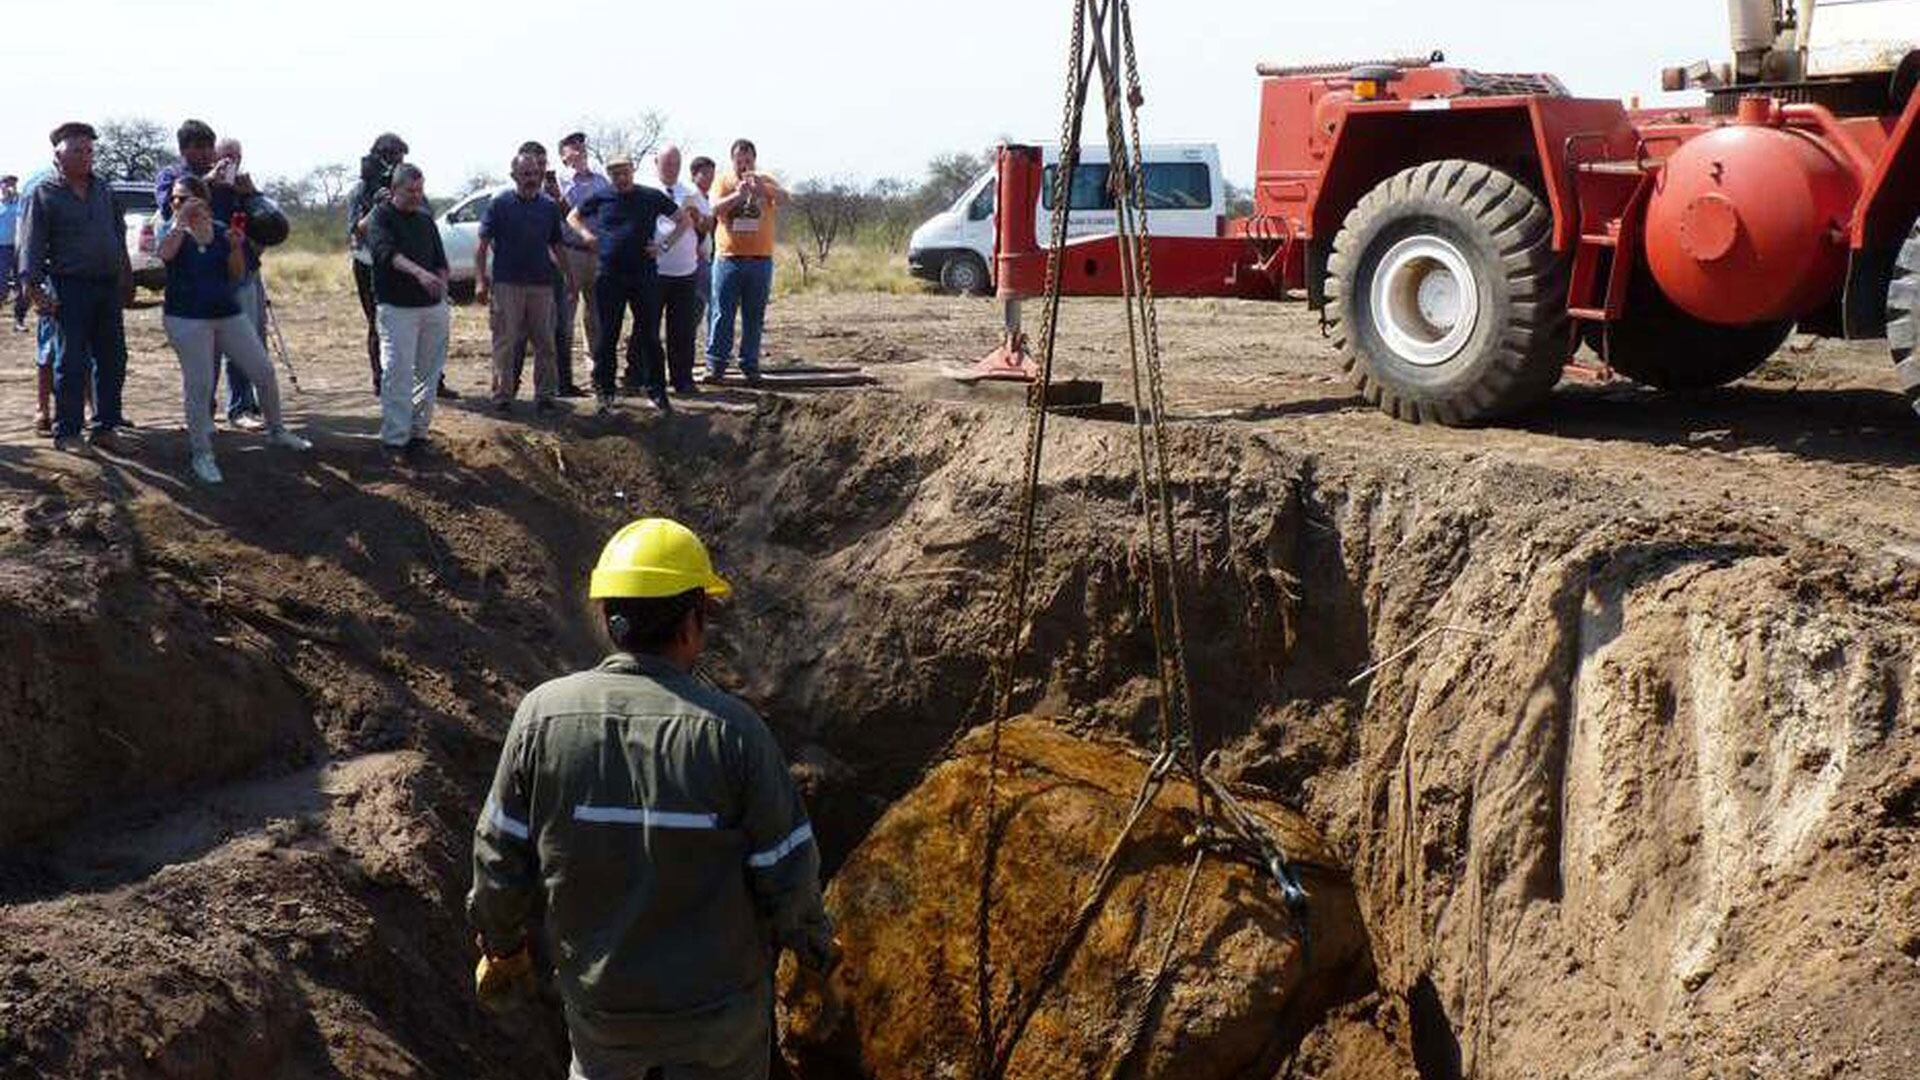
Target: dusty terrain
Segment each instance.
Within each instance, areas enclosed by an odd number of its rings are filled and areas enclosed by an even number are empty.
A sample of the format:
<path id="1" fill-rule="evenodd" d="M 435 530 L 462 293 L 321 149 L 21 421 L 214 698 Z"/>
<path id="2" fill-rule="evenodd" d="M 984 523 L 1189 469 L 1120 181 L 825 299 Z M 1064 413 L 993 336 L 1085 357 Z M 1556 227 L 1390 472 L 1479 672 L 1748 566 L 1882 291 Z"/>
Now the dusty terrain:
<path id="1" fill-rule="evenodd" d="M 865 364 L 882 385 L 858 391 L 707 394 L 673 416 L 498 418 L 482 407 L 484 318 L 459 311 L 451 377 L 470 398 L 443 412 L 435 451 L 414 465 L 382 463 L 351 296 L 280 297 L 303 389 L 288 400 L 316 452 L 296 459 L 222 432 L 223 489 L 188 485 L 176 369 L 152 308 L 131 314 L 130 416 L 143 426 L 109 454 L 67 457 L 32 436 L 27 337 L 0 340 L 0 605 L 6 609 L 0 758 L 0 1077 L 560 1076 L 563 1051 L 550 1013 L 494 1020 L 472 1007 L 460 914 L 469 824 L 509 710 L 526 687 L 595 656 L 580 583 L 604 534 L 638 512 L 671 512 L 705 532 L 742 593 L 723 618 L 712 673 L 771 717 L 808 792 L 830 870 L 981 714 L 995 588 L 1012 530 L 1021 423 L 1013 395 L 948 384 L 938 369 L 991 348 L 999 319 L 986 301 L 848 295 L 783 301 L 770 323 L 771 357 Z M 1191 301 L 1162 308 L 1201 732 L 1231 776 L 1302 812 L 1350 875 L 1374 971 L 1286 1056 L 1284 1077 L 1914 1076 L 1920 1067 L 1920 561 L 1920 432 L 1877 346 L 1796 346 L 1747 383 L 1689 401 L 1622 386 L 1567 386 L 1515 428 L 1418 430 L 1378 416 L 1346 392 L 1309 314 L 1250 304 Z M 1126 425 L 1065 418 L 1052 436 L 1035 646 L 1022 672 L 1021 704 L 1124 737 L 1153 727 Z M 1122 394 L 1118 311 L 1091 301 L 1068 310 L 1061 362 Z"/>

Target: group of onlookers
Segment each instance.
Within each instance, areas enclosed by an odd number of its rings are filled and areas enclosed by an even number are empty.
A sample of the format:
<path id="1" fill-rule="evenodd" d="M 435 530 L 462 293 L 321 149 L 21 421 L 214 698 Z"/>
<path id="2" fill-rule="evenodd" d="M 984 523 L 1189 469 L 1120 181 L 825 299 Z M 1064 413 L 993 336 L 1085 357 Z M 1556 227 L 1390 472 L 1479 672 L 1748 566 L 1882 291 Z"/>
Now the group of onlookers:
<path id="1" fill-rule="evenodd" d="M 168 265 L 163 327 L 180 361 L 193 473 L 207 484 L 222 480 L 212 449 L 213 412 L 221 359 L 226 361 L 229 421 L 239 427 L 266 427 L 271 444 L 304 451 L 308 443 L 285 429 L 274 374 L 267 356 L 258 246 L 249 237 L 247 219 L 258 192 L 241 165 L 241 146 L 235 141 L 218 142 L 207 124 L 189 120 L 177 133 L 181 162 L 164 170 L 155 182 L 159 204 L 158 256 Z M 20 193 L 15 259 L 23 297 L 37 313 L 40 398 L 36 426 L 65 450 L 112 442 L 115 430 L 130 427 L 121 409 L 128 354 L 121 308 L 131 299 L 132 275 L 121 210 L 109 183 L 92 172 L 96 131 L 84 122 L 67 122 L 51 132 L 54 164 L 29 178 Z M 24 311 L 16 307 L 16 328 L 24 328 Z M 82 442 L 89 401 L 93 421 Z"/>
<path id="2" fill-rule="evenodd" d="M 492 352 L 491 399 L 497 410 L 510 411 L 532 353 L 534 408 L 550 413 L 557 398 L 586 396 L 574 378 L 573 331 L 579 317 L 587 330 L 593 393 L 602 412 L 613 409 L 619 392 L 642 393 L 656 410 L 671 412 L 671 395 L 695 395 L 694 357 L 701 316 L 707 314 L 707 380 L 718 383 L 732 360 L 735 315 L 743 320 L 740 363 L 749 384 L 759 384 L 759 337 L 770 292 L 775 219 L 785 191 L 757 169 L 755 146 L 744 138 L 733 143 L 731 172 L 721 178 L 708 158 L 695 158 L 683 183 L 681 151 L 670 144 L 655 153 L 656 186 L 638 183 L 633 157 L 615 151 L 597 173 L 585 133 L 574 132 L 558 143 L 567 179 L 551 169 L 544 144 L 521 143 L 510 164 L 511 185 L 492 195 L 481 221 L 474 268 L 475 299 L 488 308 Z M 450 333 L 447 295 L 452 269 L 424 198 L 420 171 L 405 162 L 407 144 L 396 135 L 382 134 L 364 161 L 360 184 L 352 195 L 349 226 L 383 415 L 382 442 L 397 453 L 425 438 Z M 619 354 L 628 315 L 635 321 L 622 371 Z"/>
<path id="3" fill-rule="evenodd" d="M 549 169 L 544 145 L 524 142 L 511 162 L 512 185 L 493 196 L 480 226 L 474 297 L 487 307 L 492 340 L 491 401 L 509 411 L 531 352 L 535 409 L 553 412 L 556 398 L 587 396 L 574 379 L 574 328 L 584 322 L 594 396 L 604 413 L 623 392 L 643 394 L 656 410 L 672 411 L 671 396 L 695 395 L 695 354 L 704 315 L 706 382 L 721 382 L 734 358 L 735 320 L 741 323 L 738 361 L 748 384 L 759 385 L 760 339 L 771 286 L 775 222 L 786 192 L 758 168 L 753 143 L 736 139 L 725 175 L 705 156 L 684 165 L 679 148 L 669 145 L 654 154 L 655 184 L 638 183 L 633 158 L 615 151 L 596 172 L 586 135 L 575 132 L 558 144 L 566 178 Z M 176 134 L 181 159 L 157 176 L 157 254 L 168 270 L 162 323 L 180 363 L 193 473 L 205 483 L 221 482 L 211 443 L 224 361 L 227 423 L 237 429 L 265 429 L 272 445 L 305 450 L 308 442 L 287 431 L 267 344 L 267 298 L 261 275 L 263 222 L 285 223 L 242 167 L 242 146 L 191 119 Z M 120 408 L 127 360 L 122 305 L 130 299 L 131 273 L 120 211 L 109 184 L 92 173 L 94 128 L 72 121 L 51 132 L 55 163 L 21 184 L 0 176 L 0 305 L 16 283 L 15 329 L 24 330 L 28 307 L 38 312 L 40 400 L 36 426 L 65 450 L 106 442 L 126 423 Z M 381 404 L 380 441 L 394 455 L 418 449 L 427 438 L 436 399 L 459 396 L 445 386 L 451 268 L 406 142 L 390 132 L 375 139 L 348 200 L 348 233 L 354 279 L 366 321 L 371 381 Z M 620 371 L 621 336 L 630 313 L 635 323 Z M 80 436 L 90 406 L 93 427 Z"/>

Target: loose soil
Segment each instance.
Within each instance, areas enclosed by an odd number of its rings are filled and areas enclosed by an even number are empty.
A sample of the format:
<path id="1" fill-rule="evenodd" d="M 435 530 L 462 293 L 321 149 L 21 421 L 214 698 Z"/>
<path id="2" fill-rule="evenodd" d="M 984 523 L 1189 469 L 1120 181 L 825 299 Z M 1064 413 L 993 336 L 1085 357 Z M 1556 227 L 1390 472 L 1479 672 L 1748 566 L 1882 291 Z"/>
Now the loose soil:
<path id="1" fill-rule="evenodd" d="M 638 513 L 673 513 L 709 536 L 741 595 L 719 623 L 711 674 L 769 715 L 808 794 L 830 872 L 983 714 L 997 584 L 1013 531 L 1022 423 L 1016 394 L 947 383 L 939 371 L 993 346 L 998 314 L 985 301 L 854 295 L 782 301 L 768 333 L 776 358 L 864 364 L 882 385 L 857 391 L 706 393 L 671 417 L 496 417 L 485 406 L 484 318 L 457 313 L 451 382 L 470 397 L 441 413 L 433 452 L 412 465 L 382 462 L 351 296 L 277 297 L 304 389 L 288 397 L 315 453 L 291 458 L 240 432 L 219 435 L 226 486 L 187 483 L 176 369 L 151 308 L 131 314 L 130 434 L 110 453 L 60 456 L 31 434 L 32 373 L 24 334 L 0 345 L 0 680 L 0 1077 L 562 1076 L 564 1041 L 549 1008 L 498 1020 L 472 1006 L 462 906 L 470 824 L 512 705 L 534 683 L 595 658 L 581 582 L 604 535 Z M 1224 774 L 1305 815 L 1354 891 L 1371 977 L 1323 1014 L 1275 1068 L 1287 1077 L 1914 1076 L 1920 1065 L 1920 752 L 1920 433 L 1877 347 L 1797 345 L 1742 385 L 1687 400 L 1620 386 L 1566 386 L 1515 428 L 1464 431 L 1411 428 L 1377 415 L 1344 390 L 1311 316 L 1286 308 L 1203 300 L 1162 306 L 1184 582 L 1200 731 Z M 1129 428 L 1097 418 L 1061 418 L 1050 437 L 1036 627 L 1018 697 L 1080 730 L 1144 742 L 1155 728 Z M 1116 306 L 1083 301 L 1065 312 L 1061 365 L 1121 392 L 1126 359 Z"/>

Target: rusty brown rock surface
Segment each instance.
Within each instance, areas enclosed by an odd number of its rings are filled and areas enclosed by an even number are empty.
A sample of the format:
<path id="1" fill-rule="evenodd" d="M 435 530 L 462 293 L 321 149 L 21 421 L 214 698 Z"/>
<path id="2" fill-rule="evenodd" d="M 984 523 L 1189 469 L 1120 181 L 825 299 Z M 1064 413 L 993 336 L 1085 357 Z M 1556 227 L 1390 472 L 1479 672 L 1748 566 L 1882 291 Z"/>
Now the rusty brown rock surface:
<path id="1" fill-rule="evenodd" d="M 1058 981 L 1042 987 L 1042 972 L 1125 819 L 1149 765 L 1139 752 L 1117 742 L 1079 737 L 1042 719 L 1021 716 L 1003 725 L 997 821 L 1002 830 L 992 888 L 992 997 L 1009 1077 L 1176 1076 L 1197 1080 L 1271 1074 L 1279 1061 L 1333 1004 L 1364 988 L 1370 979 L 1364 935 L 1351 889 L 1303 818 L 1272 803 L 1248 803 L 1299 863 L 1310 895 L 1307 947 L 1276 886 L 1252 863 L 1223 855 L 1204 857 L 1189 911 L 1180 927 L 1173 974 L 1129 1063 L 1130 1030 L 1171 926 L 1191 859 L 1188 841 L 1197 823 L 1192 786 L 1171 780 L 1142 818 L 1119 857 L 1112 885 Z M 806 1076 L 852 1071 L 884 1078 L 973 1075 L 978 1013 L 975 1002 L 975 908 L 984 850 L 978 815 L 987 774 L 988 728 L 963 738 L 953 755 L 889 811 L 842 868 L 827 895 L 847 953 L 840 976 L 846 1007 L 837 1030 L 825 1030 L 811 1002 L 789 981 L 787 1055 Z M 1013 1039 L 1020 1012 L 1013 1000 L 1037 992 L 1029 1020 Z"/>

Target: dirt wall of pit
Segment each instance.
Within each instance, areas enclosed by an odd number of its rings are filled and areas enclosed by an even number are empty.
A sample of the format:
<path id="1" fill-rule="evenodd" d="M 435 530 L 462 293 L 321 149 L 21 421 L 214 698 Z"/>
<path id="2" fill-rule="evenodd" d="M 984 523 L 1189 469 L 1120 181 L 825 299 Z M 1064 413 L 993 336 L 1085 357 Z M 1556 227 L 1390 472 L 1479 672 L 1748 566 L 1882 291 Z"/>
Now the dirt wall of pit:
<path id="1" fill-rule="evenodd" d="M 1172 451 L 1197 714 L 1227 773 L 1303 810 L 1352 872 L 1379 990 L 1307 1036 L 1290 1075 L 1537 1076 L 1677 1075 L 1727 1062 L 1799 1072 L 1903 1077 L 1920 1036 L 1889 1020 L 1919 1007 L 1920 711 L 1913 702 L 1920 574 L 1894 556 L 1669 498 L 1495 453 L 1393 459 L 1289 445 L 1225 425 L 1175 427 Z M 247 750 L 223 765 L 181 743 L 151 790 L 183 802 L 235 771 L 282 772 L 306 746 L 337 759 L 404 749 L 439 771 L 422 840 L 455 852 L 513 701 L 540 678 L 594 658 L 578 582 L 604 535 L 629 516 L 668 511 L 702 530 L 740 594 L 717 626 L 713 672 L 764 709 L 797 761 L 830 867 L 983 709 L 996 596 L 1014 528 L 1017 414 L 875 396 L 769 401 L 750 413 L 703 412 L 562 434 L 456 420 L 441 461 L 399 474 L 353 459 L 255 480 L 265 488 L 247 501 L 76 471 L 39 496 L 70 508 L 106 499 L 124 536 L 79 544 L 72 572 L 109 583 L 91 608 L 103 658 L 145 651 L 114 637 L 132 610 L 187 644 L 162 679 L 181 695 L 223 664 L 260 663 L 275 716 L 212 716 L 199 723 Z M 1020 675 L 1020 702 L 1105 731 L 1141 737 L 1154 727 L 1130 432 L 1120 424 L 1061 420 L 1045 470 L 1038 624 Z M 435 1075 L 465 1051 L 481 1075 L 510 1075 L 495 1022 L 450 1004 L 430 1037 L 398 998 L 461 991 L 461 959 L 433 952 L 383 992 L 356 966 L 326 968 L 248 919 L 254 878 L 220 876 L 222 927 L 333 990 L 339 1021 L 287 1029 L 308 1060 L 374 1030 L 400 1051 L 368 1075 Z M 344 875 L 346 896 L 415 896 L 424 949 L 459 950 L 460 855 L 424 878 L 383 885 Z M 41 922 L 30 947 L 0 943 L 0 989 L 85 970 L 55 929 Z M 153 867 L 109 877 L 84 900 L 94 921 L 152 903 Z M 44 819 L 35 840 L 129 781 L 125 765 L 104 758 L 74 773 L 81 798 Z M 75 978 L 71 1016 L 79 1034 L 128 1019 L 107 981 Z M 0 675 L 28 687 L 51 652 L 49 628 L 0 655 Z M 9 548 L 5 580 L 45 580 L 59 542 Z M 0 1045 L 31 1067 L 53 1049 L 4 1028 Z M 330 837 L 341 801 L 331 795 L 299 819 Z M 315 900 L 313 932 L 368 916 Z M 35 903 L 61 904 L 62 878 L 34 877 Z M 313 845 L 321 867 L 345 865 L 355 845 Z M 158 971 L 170 954 L 135 927 Z M 352 834 L 378 851 L 379 817 Z M 45 721 L 83 732 L 87 715 Z"/>
<path id="2" fill-rule="evenodd" d="M 1800 535 L 1772 520 L 1699 510 L 1653 485 L 1631 489 L 1504 457 L 1448 454 L 1392 464 L 1188 426 L 1173 446 L 1198 714 L 1234 774 L 1298 802 L 1355 869 L 1392 1035 L 1423 1075 L 1551 1076 L 1573 1060 L 1577 1076 L 1666 1075 L 1731 1061 L 1784 1070 L 1897 1077 L 1920 1046 L 1886 1020 L 1920 1005 L 1915 791 L 1920 789 L 1920 707 L 1915 704 L 1920 578 L 1897 554 Z M 991 600 L 1012 532 L 1018 418 L 865 399 L 833 408 L 771 408 L 752 417 L 737 438 L 734 504 L 754 507 L 726 523 L 727 559 L 754 588 L 726 632 L 742 685 L 842 774 L 826 791 L 890 794 L 951 731 L 928 720 L 977 703 L 993 634 Z M 1133 512 L 1129 434 L 1122 425 L 1057 424 L 1045 485 L 1038 623 L 1020 695 L 1095 727 L 1139 735 L 1151 728 L 1149 638 L 1139 620 L 1142 542 Z M 1355 685 L 1371 659 L 1401 657 Z"/>

